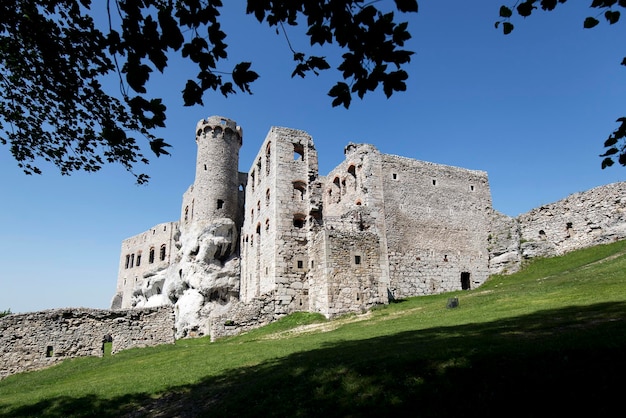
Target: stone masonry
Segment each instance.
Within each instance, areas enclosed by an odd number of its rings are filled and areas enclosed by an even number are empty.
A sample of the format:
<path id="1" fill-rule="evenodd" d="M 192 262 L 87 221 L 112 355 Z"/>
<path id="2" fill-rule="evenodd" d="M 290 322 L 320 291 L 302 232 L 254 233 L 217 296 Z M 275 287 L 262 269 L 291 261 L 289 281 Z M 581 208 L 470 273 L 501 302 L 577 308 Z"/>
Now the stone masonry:
<path id="1" fill-rule="evenodd" d="M 272 127 L 247 173 L 238 172 L 238 158 L 244 131 L 231 119 L 213 115 L 196 125 L 197 156 L 194 182 L 182 196 L 180 220 L 163 223 L 122 242 L 116 291 L 110 310 L 67 309 L 12 315 L 0 319 L 0 378 L 17 372 L 41 368 L 68 357 L 102 355 L 102 341 L 112 337 L 113 352 L 132 347 L 170 343 L 179 338 L 209 335 L 214 339 L 256 328 L 295 311 L 320 312 L 329 318 L 350 312 L 360 312 L 395 299 L 478 287 L 491 275 L 517 271 L 525 259 L 562 254 L 576 249 L 626 238 L 626 182 L 611 184 L 580 193 L 513 218 L 493 210 L 487 173 L 384 154 L 371 145 L 349 143 L 345 148 L 345 160 L 324 177 L 318 173 L 318 156 L 311 136 L 302 130 Z"/>
<path id="2" fill-rule="evenodd" d="M 238 172 L 238 152 L 243 143 L 243 130 L 231 119 L 215 116 L 199 122 L 196 129 L 197 154 L 195 183 L 184 194 L 180 220 L 158 226 L 123 242 L 117 288 L 112 308 L 134 308 L 165 305 L 174 305 L 177 337 L 209 335 L 213 338 L 235 334 L 296 311 L 319 312 L 329 317 L 363 310 L 401 298 L 479 287 L 490 274 L 516 271 L 526 258 L 559 254 L 582 247 L 626 237 L 624 213 L 624 182 L 599 188 L 535 210 L 514 219 L 493 210 L 487 173 L 384 154 L 371 145 L 349 143 L 345 149 L 345 160 L 324 177 L 318 173 L 318 156 L 311 136 L 300 130 L 272 126 L 247 173 Z M 145 266 L 145 253 L 158 255 Z"/>
<path id="3" fill-rule="evenodd" d="M 174 316 L 170 305 L 161 308 L 125 310 L 63 309 L 49 310 L 31 313 L 10 315 L 0 318 L 0 379 L 15 373 L 45 368 L 68 358 L 88 356 L 104 356 L 104 341 L 112 342 L 112 354 L 128 348 L 143 347 L 174 343 Z"/>

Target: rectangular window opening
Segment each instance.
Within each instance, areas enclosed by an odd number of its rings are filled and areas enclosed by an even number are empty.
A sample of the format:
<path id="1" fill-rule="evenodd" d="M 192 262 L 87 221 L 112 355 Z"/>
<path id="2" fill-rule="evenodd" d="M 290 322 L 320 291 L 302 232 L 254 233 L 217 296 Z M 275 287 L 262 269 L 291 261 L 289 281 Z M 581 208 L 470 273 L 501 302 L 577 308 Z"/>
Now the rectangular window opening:
<path id="1" fill-rule="evenodd" d="M 361 263 L 361 256 L 359 255 L 355 255 L 354 258 L 354 262 L 356 265 L 360 265 Z"/>

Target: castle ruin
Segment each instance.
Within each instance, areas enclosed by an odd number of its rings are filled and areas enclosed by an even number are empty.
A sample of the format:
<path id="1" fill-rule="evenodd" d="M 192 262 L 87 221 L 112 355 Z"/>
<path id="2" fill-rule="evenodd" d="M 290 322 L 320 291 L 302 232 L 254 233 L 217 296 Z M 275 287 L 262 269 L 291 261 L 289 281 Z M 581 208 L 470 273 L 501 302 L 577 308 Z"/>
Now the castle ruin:
<path id="1" fill-rule="evenodd" d="M 238 156 L 244 134 L 234 121 L 216 116 L 198 122 L 196 133 L 198 147 L 195 182 L 183 195 L 179 221 L 162 223 L 122 242 L 116 292 L 110 310 L 68 308 L 0 317 L 0 379 L 15 373 L 46 367 L 71 357 L 104 355 L 103 341 L 112 341 L 112 353 L 129 348 L 171 343 L 177 338 L 210 335 L 212 339 L 258 327 L 294 311 L 311 311 L 331 317 L 350 312 L 361 312 L 373 306 L 406 297 L 475 288 L 492 274 L 518 271 L 524 259 L 559 255 L 573 250 L 626 238 L 626 182 L 614 183 L 577 193 L 514 218 L 493 210 L 487 173 L 380 153 L 373 145 L 347 144 L 344 161 L 326 176 L 319 176 L 317 154 L 311 136 L 300 130 L 272 127 L 247 173 L 238 172 Z"/>
<path id="2" fill-rule="evenodd" d="M 216 318 L 229 323 L 245 321 L 241 313 L 255 307 L 250 315 L 262 323 L 295 311 L 318 312 L 330 317 L 350 312 L 359 312 L 394 299 L 477 287 L 486 280 L 490 272 L 487 244 L 493 210 L 487 173 L 415 160 L 381 153 L 373 145 L 349 143 L 345 149 L 345 161 L 325 176 L 319 175 L 317 153 L 312 139 L 305 131 L 276 127 L 271 128 L 248 173 L 238 172 L 238 156 L 244 131 L 233 121 L 217 115 L 198 122 L 196 130 L 197 154 L 195 182 L 183 195 L 180 220 L 164 223 L 123 242 L 116 293 L 111 308 L 131 308 L 171 304 L 175 306 L 178 336 L 210 334 Z"/>

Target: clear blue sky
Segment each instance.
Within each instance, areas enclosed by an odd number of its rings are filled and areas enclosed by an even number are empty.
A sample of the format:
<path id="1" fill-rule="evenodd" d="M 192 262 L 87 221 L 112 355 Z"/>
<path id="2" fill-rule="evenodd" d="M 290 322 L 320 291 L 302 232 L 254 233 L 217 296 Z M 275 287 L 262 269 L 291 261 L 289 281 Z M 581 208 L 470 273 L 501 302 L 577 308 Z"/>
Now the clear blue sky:
<path id="1" fill-rule="evenodd" d="M 421 1 L 418 15 L 407 15 L 412 38 L 407 48 L 416 52 L 409 67 L 408 91 L 386 99 L 380 91 L 353 102 L 351 109 L 332 108 L 327 92 L 339 75 L 333 71 L 318 77 L 291 79 L 292 56 L 283 38 L 244 14 L 243 2 L 230 2 L 224 21 L 231 58 L 227 68 L 242 60 L 250 60 L 261 78 L 252 85 L 253 96 L 240 94 L 225 100 L 218 93 L 205 97 L 205 107 L 183 108 L 181 94 L 189 68 L 173 60 L 165 76 L 156 79 L 151 86 L 166 99 L 169 126 L 160 133 L 173 146 L 172 155 L 153 159 L 147 169 L 153 180 L 146 186 L 135 186 L 133 178 L 119 167 L 109 167 L 96 174 L 78 174 L 62 178 L 54 167 L 43 166 L 43 176 L 24 176 L 4 147 L 0 147 L 0 223 L 0 308 L 20 312 L 63 307 L 108 308 L 115 289 L 121 241 L 160 223 L 179 219 L 182 194 L 193 181 L 196 149 L 194 131 L 196 121 L 214 114 L 234 119 L 244 128 L 244 143 L 240 156 L 240 170 L 246 172 L 271 125 L 303 129 L 312 135 L 319 154 L 320 174 L 325 175 L 343 159 L 343 148 L 349 141 L 371 143 L 386 153 L 489 172 L 494 209 L 513 216 L 595 186 L 626 180 L 626 168 L 600 169 L 603 140 L 616 128 L 615 118 L 626 115 L 626 67 L 619 65 L 625 54 L 626 22 L 610 27 L 605 22 L 590 31 L 582 28 L 584 17 L 598 14 L 587 7 L 590 1 L 571 1 L 552 12 L 515 20 L 516 29 L 507 37 L 493 27 L 502 1 L 468 2 L 467 1 Z M 293 29 L 289 35 L 296 49 L 305 50 L 309 44 Z M 337 52 L 329 48 L 317 54 L 335 57 Z"/>

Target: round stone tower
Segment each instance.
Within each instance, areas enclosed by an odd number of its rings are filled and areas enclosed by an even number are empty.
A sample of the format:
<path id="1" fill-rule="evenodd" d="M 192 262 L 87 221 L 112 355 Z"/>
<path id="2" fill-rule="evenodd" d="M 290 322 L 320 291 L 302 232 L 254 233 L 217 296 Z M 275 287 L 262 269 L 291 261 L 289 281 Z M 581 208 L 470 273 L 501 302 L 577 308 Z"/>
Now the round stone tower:
<path id="1" fill-rule="evenodd" d="M 211 221 L 218 218 L 228 218 L 236 222 L 238 215 L 238 192 L 239 188 L 238 169 L 239 150 L 242 144 L 242 129 L 232 120 L 218 116 L 212 116 L 198 122 L 196 129 L 197 155 L 195 180 L 193 188 L 193 217 L 194 221 Z"/>

